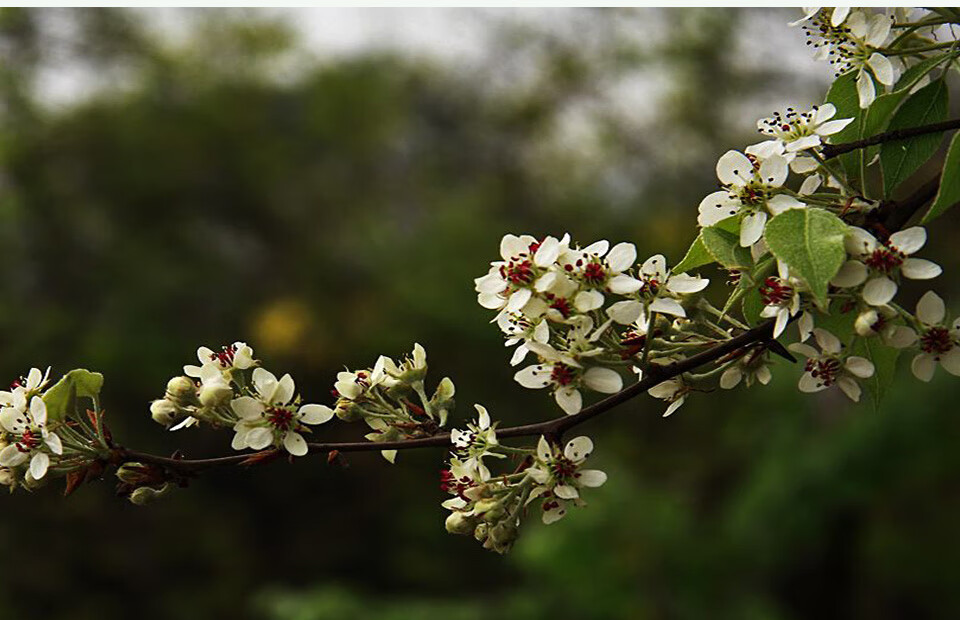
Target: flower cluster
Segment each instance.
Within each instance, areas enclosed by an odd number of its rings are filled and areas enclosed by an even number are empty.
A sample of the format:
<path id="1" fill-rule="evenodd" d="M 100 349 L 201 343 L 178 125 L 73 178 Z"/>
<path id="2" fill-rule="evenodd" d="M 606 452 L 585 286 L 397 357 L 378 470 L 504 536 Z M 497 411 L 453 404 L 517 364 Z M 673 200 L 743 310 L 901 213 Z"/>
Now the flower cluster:
<path id="1" fill-rule="evenodd" d="M 532 351 L 539 361 L 518 371 L 514 377 L 522 386 L 533 389 L 549 388 L 562 411 L 573 415 L 582 409 L 584 389 L 608 394 L 620 391 L 624 379 L 617 370 L 640 351 L 631 352 L 623 340 L 646 332 L 650 317 L 658 314 L 686 317 L 685 303 L 688 297 L 703 290 L 709 281 L 703 278 L 670 272 L 662 255 L 654 256 L 636 265 L 637 251 L 631 243 L 620 243 L 612 247 L 605 239 L 583 247 L 572 244 L 568 234 L 559 239 L 549 236 L 539 240 L 532 236 L 507 234 L 501 242 L 501 260 L 493 262 L 488 273 L 475 281 L 480 306 L 499 311 L 495 320 L 507 339 L 507 346 L 518 345 L 511 363 L 518 366 Z"/>
<path id="2" fill-rule="evenodd" d="M 10 391 L 0 391 L 0 424 L 4 432 L 4 445 L 0 453 L 0 464 L 5 470 L 5 484 L 11 483 L 16 479 L 11 475 L 12 470 L 28 463 L 28 475 L 31 481 L 39 481 L 46 475 L 52 458 L 56 459 L 63 454 L 63 444 L 57 433 L 49 430 L 47 407 L 42 397 L 42 391 L 49 381 L 49 367 L 44 374 L 37 368 L 32 368 L 26 376 L 13 382 Z"/>
<path id="3" fill-rule="evenodd" d="M 150 407 L 153 420 L 175 431 L 203 422 L 212 426 L 232 428 L 235 433 L 231 446 L 237 450 L 249 449 L 260 450 L 272 446 L 299 457 L 308 453 L 308 445 L 302 433 L 310 433 L 309 426 L 325 423 L 334 417 L 333 408 L 317 404 L 301 404 L 301 398 L 297 395 L 293 378 L 288 373 L 278 379 L 255 359 L 252 348 L 242 342 L 236 342 L 217 351 L 202 346 L 196 352 L 200 365 L 184 365 L 185 376 L 174 377 L 168 383 L 164 397 L 153 402 Z"/>

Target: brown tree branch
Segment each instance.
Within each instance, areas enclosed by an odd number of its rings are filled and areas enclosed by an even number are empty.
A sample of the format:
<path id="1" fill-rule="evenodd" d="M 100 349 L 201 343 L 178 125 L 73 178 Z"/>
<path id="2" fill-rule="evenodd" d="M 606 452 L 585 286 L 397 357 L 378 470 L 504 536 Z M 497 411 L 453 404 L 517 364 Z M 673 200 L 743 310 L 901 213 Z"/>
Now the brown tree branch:
<path id="1" fill-rule="evenodd" d="M 821 149 L 821 153 L 824 159 L 831 159 L 843 154 L 856 150 L 879 144 L 928 134 L 960 129 L 960 119 L 953 119 L 937 123 L 888 131 L 859 140 L 836 144 L 824 144 Z"/>

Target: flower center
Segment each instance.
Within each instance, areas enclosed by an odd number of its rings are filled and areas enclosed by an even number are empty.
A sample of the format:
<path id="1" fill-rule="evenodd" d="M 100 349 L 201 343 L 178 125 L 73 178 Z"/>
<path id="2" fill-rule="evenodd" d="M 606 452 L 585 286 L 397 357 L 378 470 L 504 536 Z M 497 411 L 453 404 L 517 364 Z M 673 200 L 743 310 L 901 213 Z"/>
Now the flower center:
<path id="1" fill-rule="evenodd" d="M 588 283 L 594 285 L 602 285 L 606 280 L 607 275 L 605 269 L 599 261 L 594 260 L 586 265 L 583 272 L 583 279 Z"/>
<path id="2" fill-rule="evenodd" d="M 29 430 L 25 430 L 22 435 L 20 441 L 16 444 L 17 448 L 20 452 L 28 452 L 40 446 L 41 442 L 41 437 L 37 435 L 34 431 Z"/>
<path id="3" fill-rule="evenodd" d="M 523 286 L 531 284 L 534 279 L 534 274 L 532 266 L 532 262 L 528 259 L 517 261 L 513 261 L 500 268 L 501 276 L 515 286 Z"/>
<path id="4" fill-rule="evenodd" d="M 937 326 L 930 328 L 924 332 L 920 339 L 920 344 L 921 348 L 924 352 L 938 356 L 950 351 L 954 345 L 953 340 L 949 332 L 946 328 Z"/>
<path id="5" fill-rule="evenodd" d="M 266 409 L 266 419 L 276 430 L 285 431 L 290 430 L 293 425 L 294 419 L 293 412 L 285 408 L 279 407 L 271 407 Z"/>
<path id="6" fill-rule="evenodd" d="M 885 273 L 890 273 L 904 262 L 906 255 L 892 246 L 884 245 L 874 250 L 869 256 L 864 259 L 864 263 L 869 267 L 877 271 Z"/>
<path id="7" fill-rule="evenodd" d="M 236 345 L 227 345 L 221 347 L 221 351 L 212 353 L 209 358 L 213 361 L 217 361 L 221 367 L 228 368 L 232 366 L 237 350 Z"/>
<path id="8" fill-rule="evenodd" d="M 783 283 L 782 279 L 772 276 L 765 279 L 759 290 L 762 302 L 766 305 L 782 305 L 789 301 L 792 297 L 794 292 L 792 287 Z"/>
<path id="9" fill-rule="evenodd" d="M 569 318 L 572 312 L 572 307 L 570 303 L 566 298 L 555 296 L 551 294 L 546 294 L 547 298 L 551 301 L 549 308 L 559 311 L 563 318 Z"/>
<path id="10" fill-rule="evenodd" d="M 573 382 L 575 378 L 575 374 L 572 368 L 566 365 L 558 363 L 553 366 L 551 374 L 551 381 L 560 386 L 566 386 Z"/>
<path id="11" fill-rule="evenodd" d="M 806 363 L 805 370 L 810 373 L 813 377 L 818 379 L 822 385 L 829 386 L 835 382 L 840 372 L 842 366 L 838 359 L 831 357 L 816 359 L 809 359 Z"/>
<path id="12" fill-rule="evenodd" d="M 640 290 L 640 294 L 653 297 L 659 292 L 660 286 L 658 279 L 654 278 L 647 279 L 643 278 Z"/>
<path id="13" fill-rule="evenodd" d="M 578 466 L 564 456 L 558 456 L 553 462 L 551 466 L 551 470 L 555 478 L 558 482 L 562 482 L 576 476 Z"/>

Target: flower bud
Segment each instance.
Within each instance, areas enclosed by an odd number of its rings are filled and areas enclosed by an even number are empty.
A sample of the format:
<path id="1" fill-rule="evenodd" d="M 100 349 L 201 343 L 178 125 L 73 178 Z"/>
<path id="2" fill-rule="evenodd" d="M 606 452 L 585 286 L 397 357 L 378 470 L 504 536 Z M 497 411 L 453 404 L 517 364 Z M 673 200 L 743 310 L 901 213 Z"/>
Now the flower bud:
<path id="1" fill-rule="evenodd" d="M 168 427 L 177 422 L 180 416 L 180 408 L 172 401 L 165 399 L 159 399 L 152 402 L 150 408 L 152 419 L 158 423 Z"/>
<path id="2" fill-rule="evenodd" d="M 26 489 L 32 491 L 41 488 L 46 485 L 50 478 L 50 476 L 45 476 L 38 480 L 34 478 L 28 469 L 24 476 L 21 484 Z"/>
<path id="3" fill-rule="evenodd" d="M 504 553 L 508 551 L 516 540 L 518 536 L 518 529 L 516 525 L 508 521 L 504 521 L 489 530 L 488 543 L 492 543 L 493 550 L 499 553 Z"/>
<path id="4" fill-rule="evenodd" d="M 132 503 L 139 506 L 143 506 L 152 503 L 167 494 L 172 487 L 171 483 L 166 483 L 159 489 L 145 486 L 135 489 L 131 494 L 129 498 Z"/>
<path id="5" fill-rule="evenodd" d="M 488 532 L 489 526 L 485 523 L 479 523 L 474 531 L 474 537 L 477 541 L 482 542 L 486 541 L 488 536 Z"/>
<path id="6" fill-rule="evenodd" d="M 166 391 L 167 397 L 176 401 L 181 401 L 191 399 L 196 396 L 196 384 L 189 377 L 183 376 L 171 378 L 167 384 Z"/>
<path id="7" fill-rule="evenodd" d="M 876 328 L 880 322 L 880 318 L 877 312 L 873 309 L 869 309 L 860 314 L 855 321 L 854 328 L 857 334 L 864 337 L 872 336 L 876 334 Z"/>
<path id="8" fill-rule="evenodd" d="M 11 487 L 15 487 L 17 483 L 16 477 L 14 473 L 10 468 L 2 467 L 0 470 L 0 485 Z"/>
<path id="9" fill-rule="evenodd" d="M 362 416 L 363 409 L 352 401 L 348 399 L 341 398 L 336 402 L 335 411 L 337 417 L 345 422 L 354 422 L 360 420 Z"/>
<path id="10" fill-rule="evenodd" d="M 212 407 L 227 405 L 233 396 L 233 390 L 226 382 L 214 380 L 203 384 L 200 389 L 199 394 L 200 403 L 205 407 Z"/>
<path id="11" fill-rule="evenodd" d="M 446 531 L 452 534 L 457 534 L 468 535 L 473 532 L 476 526 L 476 519 L 471 516 L 465 516 L 461 511 L 453 511 L 447 518 L 445 522 Z"/>
<path id="12" fill-rule="evenodd" d="M 117 478 L 126 483 L 135 484 L 143 482 L 144 476 L 144 470 L 145 466 L 141 463 L 135 462 L 129 462 L 121 464 L 116 473 Z"/>

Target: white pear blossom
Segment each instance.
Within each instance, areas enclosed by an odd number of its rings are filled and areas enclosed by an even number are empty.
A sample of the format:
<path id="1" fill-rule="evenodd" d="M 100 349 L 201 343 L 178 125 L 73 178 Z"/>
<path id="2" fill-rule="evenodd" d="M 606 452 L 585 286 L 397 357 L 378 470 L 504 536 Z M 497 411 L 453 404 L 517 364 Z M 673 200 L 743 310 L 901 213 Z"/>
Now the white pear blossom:
<path id="1" fill-rule="evenodd" d="M 771 276 L 765 279 L 759 290 L 760 296 L 764 306 L 760 313 L 763 318 L 776 318 L 772 338 L 778 338 L 784 331 L 791 317 L 799 313 L 801 301 L 800 289 L 802 282 L 789 276 L 789 271 L 785 263 L 778 261 L 778 269 L 779 277 Z"/>
<path id="2" fill-rule="evenodd" d="M 747 248 L 760 240 L 769 214 L 777 215 L 788 209 L 805 207 L 804 203 L 782 192 L 781 188 L 786 180 L 789 172 L 788 160 L 780 155 L 773 155 L 760 161 L 757 157 L 730 150 L 719 159 L 716 170 L 718 178 L 725 189 L 708 195 L 700 202 L 698 222 L 701 226 L 711 226 L 725 219 L 743 213 L 740 229 L 740 245 Z"/>
<path id="3" fill-rule="evenodd" d="M 480 305 L 486 308 L 499 310 L 505 308 L 509 311 L 516 312 L 521 310 L 532 297 L 537 280 L 555 263 L 561 253 L 565 251 L 569 243 L 569 237 L 565 236 L 561 241 L 549 236 L 541 242 L 531 235 L 519 235 L 507 234 L 502 238 L 500 246 L 501 261 L 493 262 L 487 274 L 475 280 L 475 287 Z"/>
<path id="4" fill-rule="evenodd" d="M 709 284 L 709 279 L 684 274 L 671 274 L 667 267 L 665 257 L 659 254 L 650 257 L 641 266 L 639 276 L 641 286 L 637 292 L 637 298 L 616 302 L 607 308 L 607 315 L 619 324 L 628 325 L 640 321 L 646 322 L 647 312 L 686 317 L 686 312 L 678 300 L 684 295 L 700 292 Z"/>
<path id="5" fill-rule="evenodd" d="M 808 112 L 800 113 L 789 107 L 783 114 L 776 111 L 772 117 L 761 119 L 757 122 L 758 130 L 762 133 L 774 137 L 774 139 L 754 146 L 761 149 L 765 146 L 775 151 L 782 146 L 783 151 L 790 153 L 818 147 L 822 144 L 822 138 L 835 134 L 841 131 L 855 119 L 851 118 L 830 120 L 836 115 L 836 107 L 832 104 L 828 103 L 820 106 L 815 106 Z"/>
<path id="6" fill-rule="evenodd" d="M 663 414 L 663 417 L 668 417 L 684 404 L 687 395 L 690 391 L 690 388 L 684 384 L 681 378 L 675 377 L 661 382 L 648 390 L 648 394 L 656 398 L 661 399 L 669 403 L 668 407 Z"/>
<path id="7" fill-rule="evenodd" d="M 799 389 L 804 392 L 818 392 L 836 384 L 852 401 L 858 401 L 861 394 L 861 388 L 856 378 L 864 379 L 873 376 L 875 369 L 873 363 L 860 356 L 843 357 L 842 352 L 843 345 L 835 335 L 821 328 L 813 329 L 814 338 L 822 351 L 818 351 L 810 345 L 802 343 L 793 343 L 787 348 L 808 358 L 804 372 L 799 381 Z"/>
<path id="8" fill-rule="evenodd" d="M 31 399 L 28 407 L 4 407 L 0 412 L 0 423 L 6 431 L 14 435 L 13 441 L 0 451 L 0 466 L 13 468 L 29 461 L 29 473 L 36 480 L 40 480 L 46 475 L 50 462 L 50 454 L 60 455 L 64 452 L 60 437 L 47 429 L 47 408 L 41 397 L 34 395 Z"/>
<path id="9" fill-rule="evenodd" d="M 244 370 L 255 366 L 258 362 L 254 359 L 252 348 L 243 342 L 237 341 L 230 345 L 223 346 L 219 352 L 204 346 L 198 347 L 197 354 L 200 365 L 184 365 L 184 372 L 188 377 L 202 378 L 203 368 L 216 369 L 229 380 L 231 372 L 235 369 Z"/>
<path id="10" fill-rule="evenodd" d="M 888 304 L 894 297 L 898 289 L 896 278 L 900 275 L 910 279 L 924 280 L 936 277 L 942 272 L 940 266 L 928 260 L 910 257 L 925 244 L 927 235 L 923 227 L 915 226 L 890 235 L 887 241 L 882 243 L 864 229 L 851 227 L 845 241 L 847 252 L 852 258 L 843 265 L 830 284 L 843 288 L 852 288 L 863 284 L 862 299 L 871 306 L 882 306 Z"/>
<path id="11" fill-rule="evenodd" d="M 490 480 L 490 471 L 483 462 L 483 457 L 492 456 L 496 458 L 505 458 L 505 456 L 494 451 L 499 444 L 496 435 L 496 423 L 491 424 L 491 420 L 487 409 L 481 405 L 475 404 L 478 415 L 476 422 L 468 423 L 467 430 L 451 429 L 451 442 L 463 458 L 459 462 L 459 466 L 470 472 L 477 472 L 470 478 L 476 478 L 483 482 Z M 457 475 L 457 479 L 463 476 Z"/>
<path id="12" fill-rule="evenodd" d="M 732 389 L 745 380 L 747 386 L 749 387 L 758 382 L 763 385 L 767 385 L 772 380 L 772 373 L 769 367 L 769 356 L 767 350 L 762 347 L 755 347 L 740 358 L 723 372 L 720 378 L 720 388 L 725 389 Z"/>
<path id="13" fill-rule="evenodd" d="M 880 306 L 875 308 L 869 307 L 859 313 L 854 323 L 854 328 L 857 334 L 863 337 L 871 337 L 879 335 L 885 345 L 899 349 L 911 346 L 917 341 L 917 333 L 909 327 L 892 322 L 899 314 L 890 306 Z"/>
<path id="14" fill-rule="evenodd" d="M 931 380 L 938 362 L 950 374 L 960 377 L 960 316 L 948 328 L 945 322 L 946 312 L 943 300 L 934 292 L 928 291 L 919 301 L 916 308 L 916 316 L 921 325 L 919 340 L 921 352 L 914 357 L 911 366 L 912 372 L 919 379 L 926 382 Z"/>
<path id="15" fill-rule="evenodd" d="M 583 464 L 593 450 L 593 442 L 586 436 L 577 437 L 569 441 L 561 452 L 559 448 L 552 446 L 542 435 L 538 443 L 536 461 L 525 472 L 537 483 L 527 502 L 542 498 L 542 521 L 546 524 L 553 523 L 565 517 L 568 501 L 579 507 L 585 505 L 580 496 L 580 489 L 600 487 L 607 481 L 607 475 L 599 470 L 582 469 Z"/>
<path id="16" fill-rule="evenodd" d="M 231 407 L 239 419 L 234 428 L 235 434 L 232 444 L 233 448 L 239 450 L 246 448 L 261 450 L 271 445 L 281 446 L 292 455 L 302 456 L 308 453 L 308 446 L 300 432 L 308 425 L 322 424 L 330 420 L 334 414 L 333 410 L 324 405 L 310 404 L 299 406 L 292 404 L 295 394 L 294 380 L 288 373 L 278 380 L 275 375 L 262 368 L 255 368 L 252 377 L 257 396 L 243 396 L 232 401 Z"/>
<path id="17" fill-rule="evenodd" d="M 633 293 L 639 290 L 641 286 L 640 281 L 624 272 L 634 264 L 637 255 L 635 245 L 626 242 L 620 243 L 609 249 L 609 242 L 601 240 L 581 250 L 569 250 L 560 256 L 559 260 L 565 273 L 580 283 L 582 289 L 573 297 L 573 306 L 580 312 L 588 312 L 602 307 L 605 301 L 604 292 L 622 295 Z"/>

